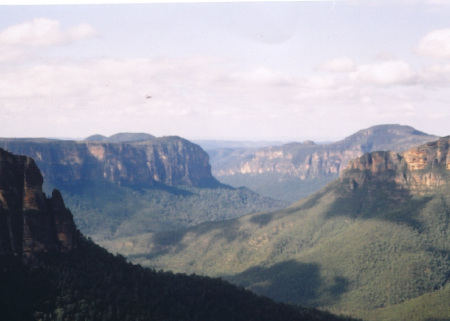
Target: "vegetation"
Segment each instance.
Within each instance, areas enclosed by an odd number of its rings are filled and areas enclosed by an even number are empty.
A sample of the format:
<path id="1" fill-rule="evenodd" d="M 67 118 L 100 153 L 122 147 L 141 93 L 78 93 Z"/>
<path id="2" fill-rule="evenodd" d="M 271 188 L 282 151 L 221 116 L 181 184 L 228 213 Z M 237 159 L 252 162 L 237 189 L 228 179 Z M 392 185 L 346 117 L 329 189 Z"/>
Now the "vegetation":
<path id="1" fill-rule="evenodd" d="M 295 202 L 310 195 L 324 187 L 329 182 L 337 178 L 337 175 L 332 175 L 325 177 L 306 179 L 302 179 L 298 177 L 289 176 L 278 173 L 264 173 L 260 174 L 237 174 L 226 176 L 220 176 L 220 182 L 236 187 L 245 186 L 261 195 L 284 201 L 290 204 Z"/>
<path id="2" fill-rule="evenodd" d="M 350 320 L 313 309 L 307 309 L 274 302 L 266 298 L 259 297 L 244 289 L 233 286 L 223 280 L 191 275 L 193 276 L 154 271 L 127 263 L 122 257 L 112 255 L 90 241 L 82 239 L 78 248 L 71 252 L 62 254 L 46 253 L 40 257 L 40 264 L 31 267 L 23 265 L 17 257 L 0 257 L 0 320 L 11 321 L 53 321 L 86 320 L 99 321 L 156 320 L 160 321 L 171 320 L 240 320 L 244 321 L 283 320 Z"/>
<path id="3" fill-rule="evenodd" d="M 400 304 L 384 308 L 377 309 L 366 314 L 365 316 L 366 320 L 383 321 L 395 320 L 400 321 L 421 321 L 425 320 L 446 321 L 450 320 L 450 286 L 448 283 L 444 288 L 425 294 L 413 299 L 408 300 Z"/>
<path id="4" fill-rule="evenodd" d="M 421 298 L 426 302 L 426 293 L 446 293 L 450 278 L 450 187 L 446 185 L 426 193 L 414 194 L 400 188 L 393 183 L 351 190 L 346 182 L 335 181 L 317 193 L 283 210 L 261 214 L 255 214 L 222 222 L 205 223 L 200 226 L 170 233 L 155 233 L 144 237 L 116 240 L 122 244 L 129 242 L 136 246 L 126 248 L 126 254 L 135 261 L 156 268 L 171 269 L 178 272 L 198 273 L 213 276 L 219 276 L 262 295 L 266 295 L 278 301 L 323 308 L 336 312 L 369 319 L 373 311 L 383 311 L 386 320 L 396 320 L 411 300 Z M 450 318 L 448 310 L 441 308 L 429 314 L 425 308 L 421 312 L 429 319 L 443 320 Z M 145 243 L 147 247 L 138 247 L 141 241 Z"/>
<path id="5" fill-rule="evenodd" d="M 89 184 L 67 185 L 62 187 L 61 191 L 67 207 L 71 209 L 76 223 L 82 232 L 96 240 L 115 239 L 120 237 L 138 235 L 142 233 L 164 231 L 178 229 L 196 225 L 206 221 L 215 221 L 238 217 L 249 213 L 282 208 L 286 203 L 263 197 L 245 188 L 237 189 L 225 186 L 214 188 L 199 188 L 183 186 L 172 188 L 163 186 L 138 190 L 106 182 L 90 182 Z"/>

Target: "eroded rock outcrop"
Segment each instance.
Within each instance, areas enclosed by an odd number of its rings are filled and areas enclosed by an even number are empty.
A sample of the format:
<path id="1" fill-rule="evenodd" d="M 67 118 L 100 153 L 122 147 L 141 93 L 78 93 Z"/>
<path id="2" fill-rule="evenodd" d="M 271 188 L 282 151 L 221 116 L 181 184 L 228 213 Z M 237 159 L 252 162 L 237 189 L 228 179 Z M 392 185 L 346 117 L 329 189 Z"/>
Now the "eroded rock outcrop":
<path id="1" fill-rule="evenodd" d="M 402 153 L 392 152 L 375 152 L 364 155 L 349 162 L 346 169 L 341 176 L 341 181 L 348 181 L 353 187 L 358 186 L 367 186 L 369 182 L 380 181 L 388 181 L 395 182 L 398 187 L 407 189 L 413 191 L 422 191 L 447 184 L 450 173 L 450 135 L 433 142 L 430 142 L 408 150 Z"/>
<path id="2" fill-rule="evenodd" d="M 76 247 L 78 234 L 71 213 L 65 206 L 59 191 L 55 190 L 48 199 L 42 190 L 43 178 L 33 159 L 25 156 L 17 156 L 0 149 L 0 254 L 10 254 L 23 257 L 27 261 L 33 261 L 37 254 L 41 252 L 58 251 L 64 252 Z"/>

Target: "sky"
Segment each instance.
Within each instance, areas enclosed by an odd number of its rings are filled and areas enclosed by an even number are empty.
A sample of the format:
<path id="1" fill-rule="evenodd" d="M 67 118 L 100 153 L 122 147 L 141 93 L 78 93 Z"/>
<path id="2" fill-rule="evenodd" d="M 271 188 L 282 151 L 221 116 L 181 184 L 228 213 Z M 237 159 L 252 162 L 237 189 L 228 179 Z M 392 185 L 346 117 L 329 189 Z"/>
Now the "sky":
<path id="1" fill-rule="evenodd" d="M 320 141 L 340 140 L 362 129 L 381 124 L 397 124 L 408 125 L 426 133 L 442 136 L 450 135 L 450 1 L 429 0 L 343 1 L 206 2 L 138 3 L 91 2 L 53 5 L 47 4 L 32 5 L 15 0 L 16 5 L 0 3 L 0 137 L 40 137 L 83 138 L 95 134 L 110 135 L 120 132 L 144 132 L 159 136 L 177 135 L 189 139 L 233 140 Z"/>

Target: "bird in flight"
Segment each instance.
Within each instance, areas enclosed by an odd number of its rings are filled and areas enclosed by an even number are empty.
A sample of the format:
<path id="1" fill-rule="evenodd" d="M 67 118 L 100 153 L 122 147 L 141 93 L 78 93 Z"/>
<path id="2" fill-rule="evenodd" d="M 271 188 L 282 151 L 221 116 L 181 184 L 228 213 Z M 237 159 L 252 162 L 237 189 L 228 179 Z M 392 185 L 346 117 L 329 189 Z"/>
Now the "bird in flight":
<path id="1" fill-rule="evenodd" d="M 146 94 L 146 99 L 151 99 L 152 97 L 153 96 L 147 95 Z"/>

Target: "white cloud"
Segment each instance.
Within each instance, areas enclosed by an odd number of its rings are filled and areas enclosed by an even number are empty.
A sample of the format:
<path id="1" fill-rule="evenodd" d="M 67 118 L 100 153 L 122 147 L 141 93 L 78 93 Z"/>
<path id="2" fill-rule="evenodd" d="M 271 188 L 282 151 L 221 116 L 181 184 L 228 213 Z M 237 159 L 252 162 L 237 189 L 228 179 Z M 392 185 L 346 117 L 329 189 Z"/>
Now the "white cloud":
<path id="1" fill-rule="evenodd" d="M 355 75 L 360 72 L 358 81 L 350 81 L 347 74 L 312 75 L 306 78 L 300 78 L 266 67 L 255 68 L 244 72 L 231 62 L 207 57 L 169 58 L 60 60 L 54 63 L 46 62 L 34 66 L 15 65 L 5 71 L 0 78 L 0 107 L 4 116 L 0 121 L 0 127 L 10 135 L 81 137 L 96 133 L 109 135 L 119 131 L 143 131 L 158 135 L 176 134 L 187 138 L 200 137 L 256 138 L 262 134 L 290 137 L 297 135 L 319 135 L 321 130 L 328 130 L 337 122 L 351 126 L 353 131 L 376 123 L 392 122 L 406 114 L 413 119 L 416 105 L 426 104 L 413 95 L 418 86 L 401 86 L 394 88 L 387 86 L 372 86 L 373 83 L 390 84 L 405 78 L 397 75 L 402 70 L 411 72 L 408 65 L 385 65 L 381 63 L 356 67 Z M 357 121 L 348 119 L 349 115 L 359 115 Z M 322 129 L 315 126 L 317 119 L 321 119 Z M 397 111 L 399 105 L 404 109 Z M 431 68 L 430 73 L 437 71 Z"/>
<path id="2" fill-rule="evenodd" d="M 321 70 L 335 72 L 349 72 L 354 70 L 355 68 L 355 63 L 352 59 L 348 58 L 338 58 L 326 62 L 321 65 L 320 68 Z"/>
<path id="3" fill-rule="evenodd" d="M 42 18 L 36 18 L 36 19 L 12 26 L 0 31 L 0 63 L 18 60 L 23 58 L 35 51 L 38 48 L 72 42 L 96 36 L 98 34 L 90 24 L 82 24 L 66 30 L 62 30 L 59 21 Z"/>
<path id="4" fill-rule="evenodd" d="M 351 79 L 359 81 L 364 83 L 376 85 L 410 84 L 414 82 L 416 74 L 406 62 L 396 60 L 398 61 L 389 61 L 373 64 L 361 65 L 357 67 L 355 72 L 351 74 Z"/>
<path id="5" fill-rule="evenodd" d="M 421 55 L 436 58 L 450 58 L 450 29 L 442 29 L 438 30 L 435 30 L 429 33 L 422 38 L 416 48 L 416 52 Z"/>
<path id="6" fill-rule="evenodd" d="M 87 24 L 82 24 L 65 31 L 61 30 L 60 21 L 42 18 L 37 18 L 30 21 L 10 27 L 0 31 L 0 45 L 13 46 L 45 46 L 69 42 L 95 36 L 97 34 L 93 27 Z"/>

